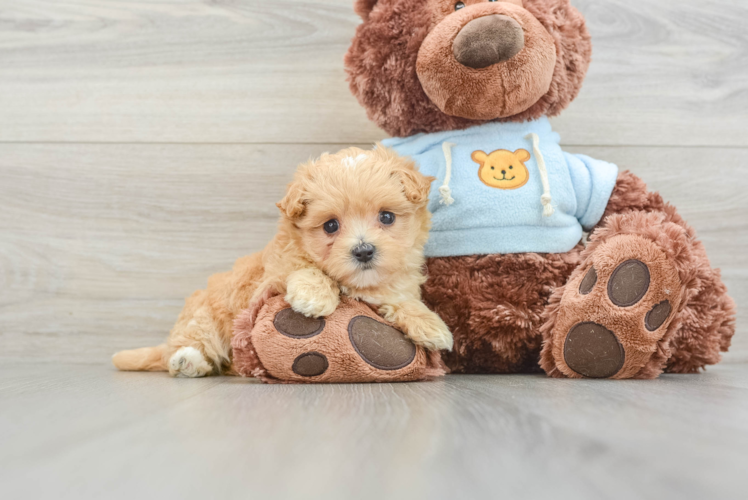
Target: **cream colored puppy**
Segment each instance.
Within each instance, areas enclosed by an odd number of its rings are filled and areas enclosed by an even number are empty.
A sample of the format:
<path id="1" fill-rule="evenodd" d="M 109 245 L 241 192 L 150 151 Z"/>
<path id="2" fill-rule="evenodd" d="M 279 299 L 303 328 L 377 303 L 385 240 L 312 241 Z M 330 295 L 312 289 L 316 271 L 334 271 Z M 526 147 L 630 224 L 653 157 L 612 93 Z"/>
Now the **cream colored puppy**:
<path id="1" fill-rule="evenodd" d="M 416 343 L 430 349 L 452 349 L 452 335 L 442 320 L 420 301 L 420 288 L 425 280 L 423 248 L 428 236 L 430 215 L 426 207 L 432 178 L 421 175 L 412 162 L 379 145 L 373 152 L 351 147 L 336 154 L 328 154 L 300 166 L 280 203 L 281 218 L 277 234 L 262 252 L 238 259 L 232 271 L 209 277 L 207 289 L 198 291 L 189 297 L 166 343 L 159 346 L 119 352 L 112 357 L 115 366 L 123 370 L 169 371 L 174 376 L 196 377 L 230 372 L 233 322 L 238 313 L 247 308 L 255 309 L 268 297 L 281 293 L 294 310 L 308 316 L 319 317 L 331 314 L 338 306 L 341 294 L 376 305 L 384 318 L 394 323 Z"/>

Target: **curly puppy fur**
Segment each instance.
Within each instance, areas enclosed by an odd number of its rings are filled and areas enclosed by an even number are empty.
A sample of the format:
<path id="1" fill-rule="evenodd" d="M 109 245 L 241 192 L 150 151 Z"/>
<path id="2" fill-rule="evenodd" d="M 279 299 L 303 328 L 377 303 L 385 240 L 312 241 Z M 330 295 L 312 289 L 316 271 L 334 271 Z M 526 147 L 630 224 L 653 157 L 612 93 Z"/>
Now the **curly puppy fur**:
<path id="1" fill-rule="evenodd" d="M 413 163 L 380 146 L 373 151 L 350 148 L 300 166 L 280 203 L 281 218 L 277 234 L 263 251 L 238 260 L 232 271 L 211 276 L 206 290 L 197 291 L 188 299 L 166 343 L 160 346 L 116 353 L 113 359 L 114 365 L 123 370 L 169 370 L 172 375 L 195 377 L 222 372 L 230 367 L 233 324 L 238 313 L 246 308 L 255 313 L 270 296 L 285 295 L 285 299 L 296 311 L 309 316 L 326 316 L 338 307 L 341 294 L 377 306 L 380 313 L 418 343 L 429 349 L 449 349 L 452 345 L 451 335 L 443 322 L 420 301 L 420 285 L 425 282 L 423 248 L 428 236 L 430 216 L 426 207 L 431 179 L 419 173 Z M 377 252 L 365 263 L 354 259 L 353 251 L 365 243 Z M 394 213 L 394 222 L 383 222 L 381 215 L 384 211 Z M 337 223 L 333 231 L 325 224 L 333 220 Z"/>
<path id="2" fill-rule="evenodd" d="M 367 111 L 369 118 L 392 136 L 409 136 L 417 133 L 461 129 L 486 122 L 450 116 L 444 113 L 430 100 L 424 91 L 416 71 L 416 62 L 421 45 L 428 34 L 444 15 L 440 0 L 357 0 L 355 10 L 363 19 L 345 59 L 350 89 Z M 555 41 L 557 58 L 552 82 L 549 90 L 537 103 L 521 113 L 494 121 L 524 121 L 541 117 L 558 115 L 579 93 L 590 62 L 592 49 L 590 38 L 582 15 L 566 0 L 524 0 L 523 7 L 538 19 Z"/>

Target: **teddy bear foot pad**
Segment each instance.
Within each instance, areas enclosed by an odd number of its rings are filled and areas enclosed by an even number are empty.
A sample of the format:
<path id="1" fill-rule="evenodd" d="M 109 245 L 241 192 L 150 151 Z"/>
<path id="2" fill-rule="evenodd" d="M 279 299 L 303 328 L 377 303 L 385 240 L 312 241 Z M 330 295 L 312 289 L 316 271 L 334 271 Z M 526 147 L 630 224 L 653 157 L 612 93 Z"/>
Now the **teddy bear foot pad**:
<path id="1" fill-rule="evenodd" d="M 250 323 L 248 313 L 240 315 L 236 322 L 234 342 L 234 367 L 241 375 L 258 377 L 265 382 L 309 383 L 314 382 L 342 383 L 349 382 L 389 382 L 426 380 L 442 375 L 444 370 L 438 353 L 431 353 L 414 344 L 398 330 L 381 318 L 366 304 L 344 298 L 336 311 L 326 318 L 310 318 L 296 312 L 279 296 L 271 299 L 262 307 L 255 322 Z"/>
<path id="2" fill-rule="evenodd" d="M 595 378 L 634 378 L 650 360 L 671 321 L 680 303 L 681 284 L 677 272 L 661 250 L 653 243 L 639 236 L 626 235 L 613 238 L 596 249 L 589 259 L 585 270 L 569 282 L 563 295 L 553 334 L 553 349 L 557 367 L 567 376 Z"/>

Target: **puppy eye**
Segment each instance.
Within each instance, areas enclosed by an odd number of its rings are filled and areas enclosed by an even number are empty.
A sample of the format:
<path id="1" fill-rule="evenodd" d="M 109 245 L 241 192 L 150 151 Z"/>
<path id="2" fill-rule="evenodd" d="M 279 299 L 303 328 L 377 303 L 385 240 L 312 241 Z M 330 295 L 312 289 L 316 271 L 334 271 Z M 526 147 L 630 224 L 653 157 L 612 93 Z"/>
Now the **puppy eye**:
<path id="1" fill-rule="evenodd" d="M 334 219 L 332 219 L 324 223 L 323 227 L 324 231 L 328 234 L 332 234 L 336 233 L 339 229 L 339 224 L 338 220 Z"/>
<path id="2" fill-rule="evenodd" d="M 465 4 L 462 2 L 457 2 L 455 5 L 455 11 L 459 10 L 465 7 Z"/>
<path id="3" fill-rule="evenodd" d="M 383 211 L 384 212 L 380 212 L 379 217 L 380 222 L 385 225 L 390 225 L 394 223 L 395 219 L 395 215 L 391 212 Z"/>

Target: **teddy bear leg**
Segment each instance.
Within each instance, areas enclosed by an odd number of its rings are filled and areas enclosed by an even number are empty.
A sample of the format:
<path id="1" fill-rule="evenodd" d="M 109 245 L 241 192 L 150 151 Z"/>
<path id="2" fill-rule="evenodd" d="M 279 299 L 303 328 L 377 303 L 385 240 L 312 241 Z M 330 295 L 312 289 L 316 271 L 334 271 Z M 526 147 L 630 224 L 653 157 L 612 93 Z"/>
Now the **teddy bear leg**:
<path id="1" fill-rule="evenodd" d="M 324 318 L 311 318 L 294 311 L 282 297 L 278 296 L 267 300 L 254 320 L 252 311 L 245 311 L 237 317 L 233 341 L 233 367 L 240 375 L 256 377 L 267 383 L 329 383 L 414 381 L 431 379 L 445 374 L 438 351 L 428 351 L 410 341 L 404 334 L 382 318 L 369 305 L 343 297 L 337 309 Z"/>
<path id="2" fill-rule="evenodd" d="M 699 270 L 699 288 L 688 300 L 676 319 L 679 325 L 670 342 L 671 355 L 666 364 L 665 373 L 697 373 L 707 365 L 716 364 L 721 360 L 721 352 L 727 352 L 735 331 L 735 302 L 728 296 L 726 287 L 722 281 L 719 271 L 706 266 Z"/>
<path id="3" fill-rule="evenodd" d="M 541 366 L 550 376 L 578 378 L 655 378 L 669 365 L 672 371 L 697 371 L 706 364 L 718 361 L 720 349 L 726 349 L 733 331 L 732 303 L 719 279 L 718 273 L 710 268 L 703 246 L 671 206 L 665 205 L 662 212 L 633 211 L 611 215 L 595 233 L 583 255 L 584 262 L 572 275 L 567 284 L 553 294 L 545 314 L 547 320 L 543 327 L 544 344 L 541 356 Z M 692 318 L 699 309 L 708 309 L 706 316 Z"/>
<path id="4" fill-rule="evenodd" d="M 442 358 L 453 373 L 524 373 L 540 371 L 538 364 L 542 338 L 540 332 L 543 312 L 554 289 L 562 286 L 581 262 L 580 254 L 582 249 L 581 245 L 564 254 L 540 254 L 536 253 L 432 258 L 427 260 L 428 278 L 422 289 L 424 302 L 445 321 L 453 335 L 454 345 L 452 352 L 442 352 Z"/>

